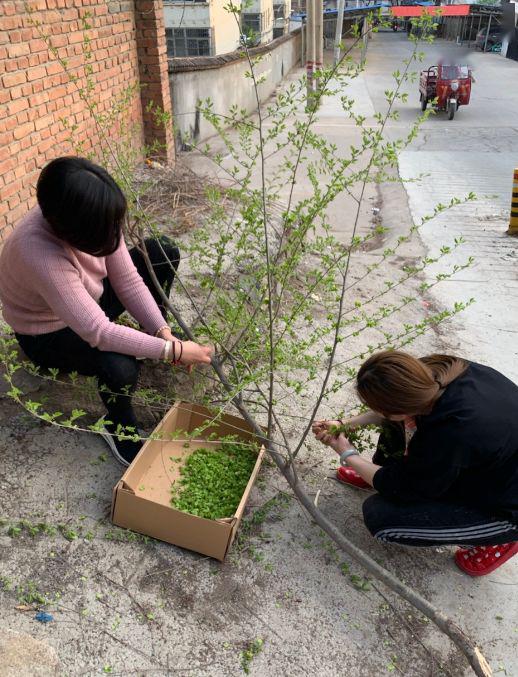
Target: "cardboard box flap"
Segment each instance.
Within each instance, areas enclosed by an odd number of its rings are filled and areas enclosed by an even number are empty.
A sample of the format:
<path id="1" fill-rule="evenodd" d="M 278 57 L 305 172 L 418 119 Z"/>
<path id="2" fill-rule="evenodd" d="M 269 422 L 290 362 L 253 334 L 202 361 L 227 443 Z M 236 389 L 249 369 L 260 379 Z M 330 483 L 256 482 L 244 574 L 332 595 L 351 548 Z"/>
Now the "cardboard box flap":
<path id="1" fill-rule="evenodd" d="M 245 440 L 256 441 L 256 435 L 250 425 L 240 417 L 229 414 L 223 414 L 220 420 L 215 422 L 203 431 L 201 437 L 205 439 L 215 433 L 220 437 L 231 435 L 236 435 Z M 208 419 L 210 422 L 214 417 L 214 412 L 202 405 L 179 402 L 178 406 L 181 413 L 175 423 L 178 430 L 187 430 L 191 431 L 204 425 Z"/>
<path id="2" fill-rule="evenodd" d="M 232 517 L 228 518 L 219 518 L 214 521 L 222 523 L 227 524 L 233 524 L 237 521 L 236 518 L 237 517 Z"/>
<path id="3" fill-rule="evenodd" d="M 160 442 L 154 440 L 150 437 L 146 441 L 133 461 L 123 475 L 121 479 L 129 489 L 135 491 L 139 481 L 155 457 L 159 449 Z M 164 427 L 173 430 L 179 413 L 176 406 L 169 410 L 169 411 L 158 425 L 153 429 L 152 435 L 157 435 L 164 434 Z"/>
<path id="4" fill-rule="evenodd" d="M 254 483 L 259 471 L 265 453 L 265 449 L 263 445 L 258 453 L 257 460 L 242 497 L 234 515 L 234 516 L 240 523 L 247 502 Z"/>

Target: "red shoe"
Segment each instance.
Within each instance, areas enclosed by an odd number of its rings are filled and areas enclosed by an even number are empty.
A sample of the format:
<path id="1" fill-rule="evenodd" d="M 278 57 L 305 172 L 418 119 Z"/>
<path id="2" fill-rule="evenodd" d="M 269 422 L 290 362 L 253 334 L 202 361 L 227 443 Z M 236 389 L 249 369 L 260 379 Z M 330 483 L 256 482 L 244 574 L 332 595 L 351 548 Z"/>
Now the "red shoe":
<path id="1" fill-rule="evenodd" d="M 363 479 L 353 468 L 349 467 L 340 466 L 337 470 L 336 475 L 337 479 L 341 482 L 354 486 L 358 488 L 367 489 L 372 489 L 372 486 Z"/>
<path id="2" fill-rule="evenodd" d="M 464 549 L 460 548 L 455 554 L 455 562 L 462 571 L 471 576 L 482 576 L 491 573 L 516 554 L 518 554 L 518 541 L 505 544 L 490 546 L 479 546 L 469 549 Z"/>

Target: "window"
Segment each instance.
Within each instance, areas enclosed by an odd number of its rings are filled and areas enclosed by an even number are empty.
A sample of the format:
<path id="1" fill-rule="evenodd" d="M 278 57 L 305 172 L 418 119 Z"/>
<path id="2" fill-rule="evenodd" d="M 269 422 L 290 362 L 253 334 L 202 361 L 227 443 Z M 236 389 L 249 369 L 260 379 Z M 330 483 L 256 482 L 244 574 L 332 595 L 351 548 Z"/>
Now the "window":
<path id="1" fill-rule="evenodd" d="M 275 19 L 284 19 L 285 17 L 285 5 L 283 4 L 278 4 L 280 5 L 275 5 L 273 6 L 274 16 Z"/>
<path id="2" fill-rule="evenodd" d="M 259 13 L 247 13 L 242 15 L 242 27 L 243 33 L 248 34 L 252 33 L 255 34 L 260 35 L 262 31 L 262 15 Z"/>
<path id="3" fill-rule="evenodd" d="M 442 79 L 448 79 L 465 78 L 469 77 L 468 66 L 446 65 L 441 65 L 441 75 Z"/>
<path id="4" fill-rule="evenodd" d="M 169 57 L 202 56 L 211 56 L 211 47 L 210 32 L 208 28 L 166 28 L 167 53 Z"/>

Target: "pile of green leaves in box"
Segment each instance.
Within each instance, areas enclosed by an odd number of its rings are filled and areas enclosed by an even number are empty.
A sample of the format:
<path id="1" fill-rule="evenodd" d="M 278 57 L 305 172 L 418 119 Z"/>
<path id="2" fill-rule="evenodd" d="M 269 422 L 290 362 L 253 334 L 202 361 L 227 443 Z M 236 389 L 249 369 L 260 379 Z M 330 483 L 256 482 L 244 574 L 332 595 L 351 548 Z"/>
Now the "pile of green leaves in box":
<path id="1" fill-rule="evenodd" d="M 237 509 L 257 460 L 258 446 L 245 446 L 241 443 L 224 441 L 216 448 L 199 448 L 190 454 L 180 469 L 181 479 L 172 484 L 172 505 L 179 510 L 208 519 L 217 519 L 231 517 Z"/>

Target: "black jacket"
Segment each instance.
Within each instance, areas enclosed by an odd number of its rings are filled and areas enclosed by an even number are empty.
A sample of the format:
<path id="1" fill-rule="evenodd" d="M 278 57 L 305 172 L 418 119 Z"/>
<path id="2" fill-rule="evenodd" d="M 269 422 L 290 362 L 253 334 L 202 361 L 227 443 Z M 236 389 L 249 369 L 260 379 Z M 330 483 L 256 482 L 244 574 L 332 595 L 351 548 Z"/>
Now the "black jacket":
<path id="1" fill-rule="evenodd" d="M 471 363 L 465 373 L 449 384 L 429 415 L 416 417 L 417 429 L 409 444 L 407 456 L 383 467 L 375 473 L 373 482 L 375 490 L 388 499 L 412 502 L 432 499 L 474 506 L 487 510 L 494 516 L 505 518 L 518 523 L 518 386 L 495 370 L 475 363 Z"/>

